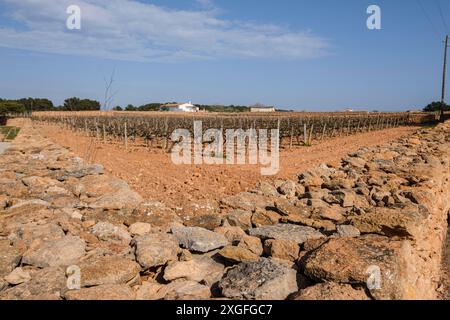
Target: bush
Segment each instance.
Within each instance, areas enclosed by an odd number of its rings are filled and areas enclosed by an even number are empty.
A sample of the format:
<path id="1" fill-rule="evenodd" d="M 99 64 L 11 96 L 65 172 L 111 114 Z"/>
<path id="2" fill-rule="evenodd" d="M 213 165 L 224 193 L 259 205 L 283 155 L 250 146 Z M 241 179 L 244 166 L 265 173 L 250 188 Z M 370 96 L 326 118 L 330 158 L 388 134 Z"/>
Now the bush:
<path id="1" fill-rule="evenodd" d="M 437 102 L 435 101 L 431 103 L 424 108 L 423 111 L 428 112 L 440 111 L 441 109 L 441 102 Z M 444 111 L 450 111 L 450 105 L 446 104 L 444 104 Z"/>
<path id="2" fill-rule="evenodd" d="M 26 108 L 23 104 L 16 101 L 6 100 L 1 100 L 0 103 L 0 115 L 15 114 L 20 113 L 24 113 L 26 112 Z"/>

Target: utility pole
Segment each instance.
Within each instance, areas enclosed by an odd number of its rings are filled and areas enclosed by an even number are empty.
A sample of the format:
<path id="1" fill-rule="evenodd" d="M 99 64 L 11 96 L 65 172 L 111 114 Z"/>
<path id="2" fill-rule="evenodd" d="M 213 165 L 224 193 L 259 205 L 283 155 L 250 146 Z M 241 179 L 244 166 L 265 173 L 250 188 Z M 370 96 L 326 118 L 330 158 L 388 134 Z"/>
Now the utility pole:
<path id="1" fill-rule="evenodd" d="M 445 44 L 444 62 L 443 71 L 442 90 L 441 102 L 440 119 L 441 122 L 444 122 L 445 117 L 444 116 L 445 95 L 446 77 L 447 59 L 448 45 L 448 41 L 449 37 L 450 36 L 446 35 Z"/>

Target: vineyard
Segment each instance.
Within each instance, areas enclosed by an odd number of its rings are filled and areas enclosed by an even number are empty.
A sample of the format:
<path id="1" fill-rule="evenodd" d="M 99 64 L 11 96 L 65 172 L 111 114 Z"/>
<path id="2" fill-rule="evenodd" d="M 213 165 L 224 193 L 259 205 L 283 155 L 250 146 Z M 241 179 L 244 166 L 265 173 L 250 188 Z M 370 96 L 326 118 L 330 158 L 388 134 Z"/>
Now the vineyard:
<path id="1" fill-rule="evenodd" d="M 203 113 L 187 114 L 160 112 L 37 112 L 32 115 L 33 122 L 48 124 L 55 124 L 63 128 L 85 133 L 94 138 L 105 141 L 115 141 L 123 144 L 127 148 L 130 143 L 143 145 L 149 147 L 158 147 L 169 150 L 171 145 L 170 136 L 175 129 L 188 129 L 193 135 L 194 121 L 202 121 L 202 130 L 215 129 L 257 129 L 278 129 L 282 146 L 299 146 L 310 145 L 314 142 L 336 137 L 403 126 L 420 125 L 435 121 L 436 117 L 434 113 L 300 113 L 253 114 L 249 113 L 230 114 L 220 113 Z"/>

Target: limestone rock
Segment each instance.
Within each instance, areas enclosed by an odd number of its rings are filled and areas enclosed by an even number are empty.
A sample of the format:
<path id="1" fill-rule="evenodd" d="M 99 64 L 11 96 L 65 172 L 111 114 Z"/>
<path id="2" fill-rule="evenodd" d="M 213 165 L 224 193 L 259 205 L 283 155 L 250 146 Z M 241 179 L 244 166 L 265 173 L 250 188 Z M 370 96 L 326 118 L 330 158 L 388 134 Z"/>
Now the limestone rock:
<path id="1" fill-rule="evenodd" d="M 258 227 L 268 225 L 272 225 L 277 224 L 280 220 L 281 216 L 275 212 L 274 211 L 270 211 L 259 209 L 257 209 L 251 218 L 252 224 L 256 227 Z"/>
<path id="2" fill-rule="evenodd" d="M 92 233 L 97 236 L 100 240 L 107 241 L 117 241 L 122 242 L 126 244 L 129 244 L 131 240 L 131 237 L 124 226 L 117 226 L 107 222 L 99 222 L 92 227 Z"/>
<path id="3" fill-rule="evenodd" d="M 147 223 L 140 222 L 136 222 L 129 226 L 129 233 L 134 236 L 136 235 L 139 236 L 149 233 L 152 231 L 152 225 L 151 225 Z"/>
<path id="4" fill-rule="evenodd" d="M 7 275 L 12 272 L 19 263 L 21 259 L 21 254 L 18 248 L 11 246 L 9 240 L 0 240 L 0 278 Z"/>
<path id="5" fill-rule="evenodd" d="M 15 286 L 0 293 L 0 300 L 60 300 L 62 295 L 67 290 L 65 272 L 63 268 L 59 267 L 49 267 L 38 271 L 32 275 L 32 279 L 29 281 Z"/>
<path id="6" fill-rule="evenodd" d="M 332 238 L 309 255 L 300 260 L 300 264 L 304 269 L 305 274 L 309 277 L 323 281 L 330 281 L 342 283 L 365 285 L 373 271 L 379 271 L 381 283 L 381 287 L 375 286 L 373 289 L 369 288 L 372 296 L 378 299 L 403 299 L 401 292 L 414 291 L 412 281 L 409 279 L 412 265 L 409 261 L 411 253 L 411 247 L 408 241 L 389 241 L 385 238 L 381 237 L 362 238 Z"/>
<path id="7" fill-rule="evenodd" d="M 222 224 L 222 218 L 216 214 L 207 214 L 209 215 L 204 215 L 196 216 L 190 219 L 185 222 L 185 225 L 189 227 L 199 227 L 204 228 L 209 230 L 213 230 L 218 227 Z"/>
<path id="8" fill-rule="evenodd" d="M 184 248 L 197 252 L 208 252 L 213 250 L 219 248 L 226 246 L 228 242 L 225 236 L 221 234 L 213 232 L 203 228 L 195 227 L 181 227 L 172 229 L 172 232 L 178 240 L 180 245 Z"/>
<path id="9" fill-rule="evenodd" d="M 316 239 L 324 237 L 323 234 L 310 227 L 301 226 L 290 224 L 279 224 L 271 226 L 264 226 L 259 228 L 249 229 L 249 235 L 256 236 L 262 239 L 291 240 L 299 244 L 303 243 L 309 239 Z"/>
<path id="10" fill-rule="evenodd" d="M 353 238 L 358 237 L 360 236 L 360 232 L 359 229 L 355 228 L 354 226 L 348 225 L 338 225 L 337 228 L 337 233 L 339 237 L 349 237 Z"/>
<path id="11" fill-rule="evenodd" d="M 253 261 L 258 260 L 260 256 L 241 246 L 227 246 L 223 248 L 217 253 L 221 256 L 226 260 L 233 263 L 237 263 L 245 261 Z"/>
<path id="12" fill-rule="evenodd" d="M 31 265 L 43 268 L 45 267 L 68 266 L 76 263 L 85 253 L 86 243 L 78 237 L 72 236 L 66 236 L 60 239 L 43 242 L 36 247 L 32 247 L 25 252 L 22 259 L 23 264 Z"/>
<path id="13" fill-rule="evenodd" d="M 261 241 L 258 237 L 248 236 L 244 236 L 241 240 L 238 245 L 238 247 L 249 250 L 249 251 L 258 256 L 261 256 L 263 253 L 263 247 Z"/>
<path id="14" fill-rule="evenodd" d="M 239 209 L 236 209 L 229 211 L 227 215 L 224 218 L 225 220 L 230 226 L 234 226 L 239 227 L 244 230 L 246 230 L 252 227 L 251 219 L 252 213 L 249 211 L 247 211 Z"/>
<path id="15" fill-rule="evenodd" d="M 29 272 L 23 270 L 23 269 L 19 267 L 15 269 L 9 274 L 9 275 L 4 278 L 8 283 L 12 285 L 16 285 L 27 282 L 31 280 L 31 276 L 30 276 Z"/>
<path id="16" fill-rule="evenodd" d="M 367 296 L 362 288 L 354 289 L 351 285 L 345 284 L 339 284 L 331 282 L 327 282 L 325 283 L 321 283 L 305 289 L 301 290 L 292 297 L 293 300 L 315 300 L 313 301 L 322 300 L 370 300 L 368 296 Z"/>
<path id="17" fill-rule="evenodd" d="M 173 235 L 162 233 L 152 233 L 141 236 L 135 238 L 134 241 L 136 248 L 136 259 L 142 267 L 147 269 L 151 267 L 165 265 L 169 261 L 173 261 L 177 260 L 177 256 L 179 249 L 178 241 Z"/>
<path id="18" fill-rule="evenodd" d="M 128 259 L 118 256 L 95 256 L 79 264 L 81 275 L 81 286 L 86 287 L 105 285 L 126 284 L 134 278 L 139 275 L 140 267 L 137 263 Z"/>
<path id="19" fill-rule="evenodd" d="M 165 268 L 164 273 L 164 279 L 168 281 L 174 281 L 172 280 L 182 279 L 207 283 L 205 284 L 211 285 L 221 279 L 224 271 L 224 266 L 211 258 L 206 256 L 202 256 L 194 255 L 192 259 L 188 261 L 179 261 L 171 263 Z"/>
<path id="20" fill-rule="evenodd" d="M 298 291 L 296 276 L 296 271 L 288 267 L 284 264 L 264 258 L 258 260 L 253 262 L 244 262 L 237 265 L 228 271 L 224 277 L 219 283 L 219 287 L 224 296 L 233 299 L 264 300 L 280 300 L 285 299 L 291 294 Z"/>
<path id="21" fill-rule="evenodd" d="M 291 261 L 296 261 L 298 258 L 300 249 L 298 244 L 291 240 L 274 240 L 270 239 L 265 241 L 264 246 L 264 250 L 266 254 L 274 258 Z"/>
<path id="22" fill-rule="evenodd" d="M 83 288 L 79 290 L 75 290 L 67 291 L 64 296 L 66 300 L 92 300 L 96 301 L 103 300 L 135 300 L 135 294 L 131 288 L 127 285 L 119 285 L 104 285 L 86 288 Z"/>

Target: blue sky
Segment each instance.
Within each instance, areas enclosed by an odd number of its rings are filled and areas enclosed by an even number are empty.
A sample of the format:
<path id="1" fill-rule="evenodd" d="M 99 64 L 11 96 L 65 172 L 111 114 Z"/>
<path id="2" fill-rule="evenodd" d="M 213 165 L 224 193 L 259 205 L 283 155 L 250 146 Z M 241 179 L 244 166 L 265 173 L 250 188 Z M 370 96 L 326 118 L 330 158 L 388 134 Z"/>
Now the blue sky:
<path id="1" fill-rule="evenodd" d="M 374 1 L 356 0 L 164 0 L 129 1 L 123 0 L 0 0 L 0 98 L 47 97 L 60 105 L 66 97 L 77 96 L 102 101 L 105 89 L 104 80 L 115 68 L 114 105 L 141 104 L 150 102 L 183 101 L 205 104 L 251 104 L 259 102 L 287 109 L 318 111 L 339 110 L 345 108 L 394 111 L 421 107 L 431 101 L 440 99 L 444 28 L 435 0 L 420 0 L 434 25 L 427 20 L 417 0 Z M 66 7 L 75 3 L 81 7 L 82 30 L 66 30 L 65 25 L 67 17 Z M 367 30 L 367 7 L 372 4 L 380 5 L 382 12 L 382 30 Z M 450 2 L 439 0 L 445 19 L 450 18 Z"/>

